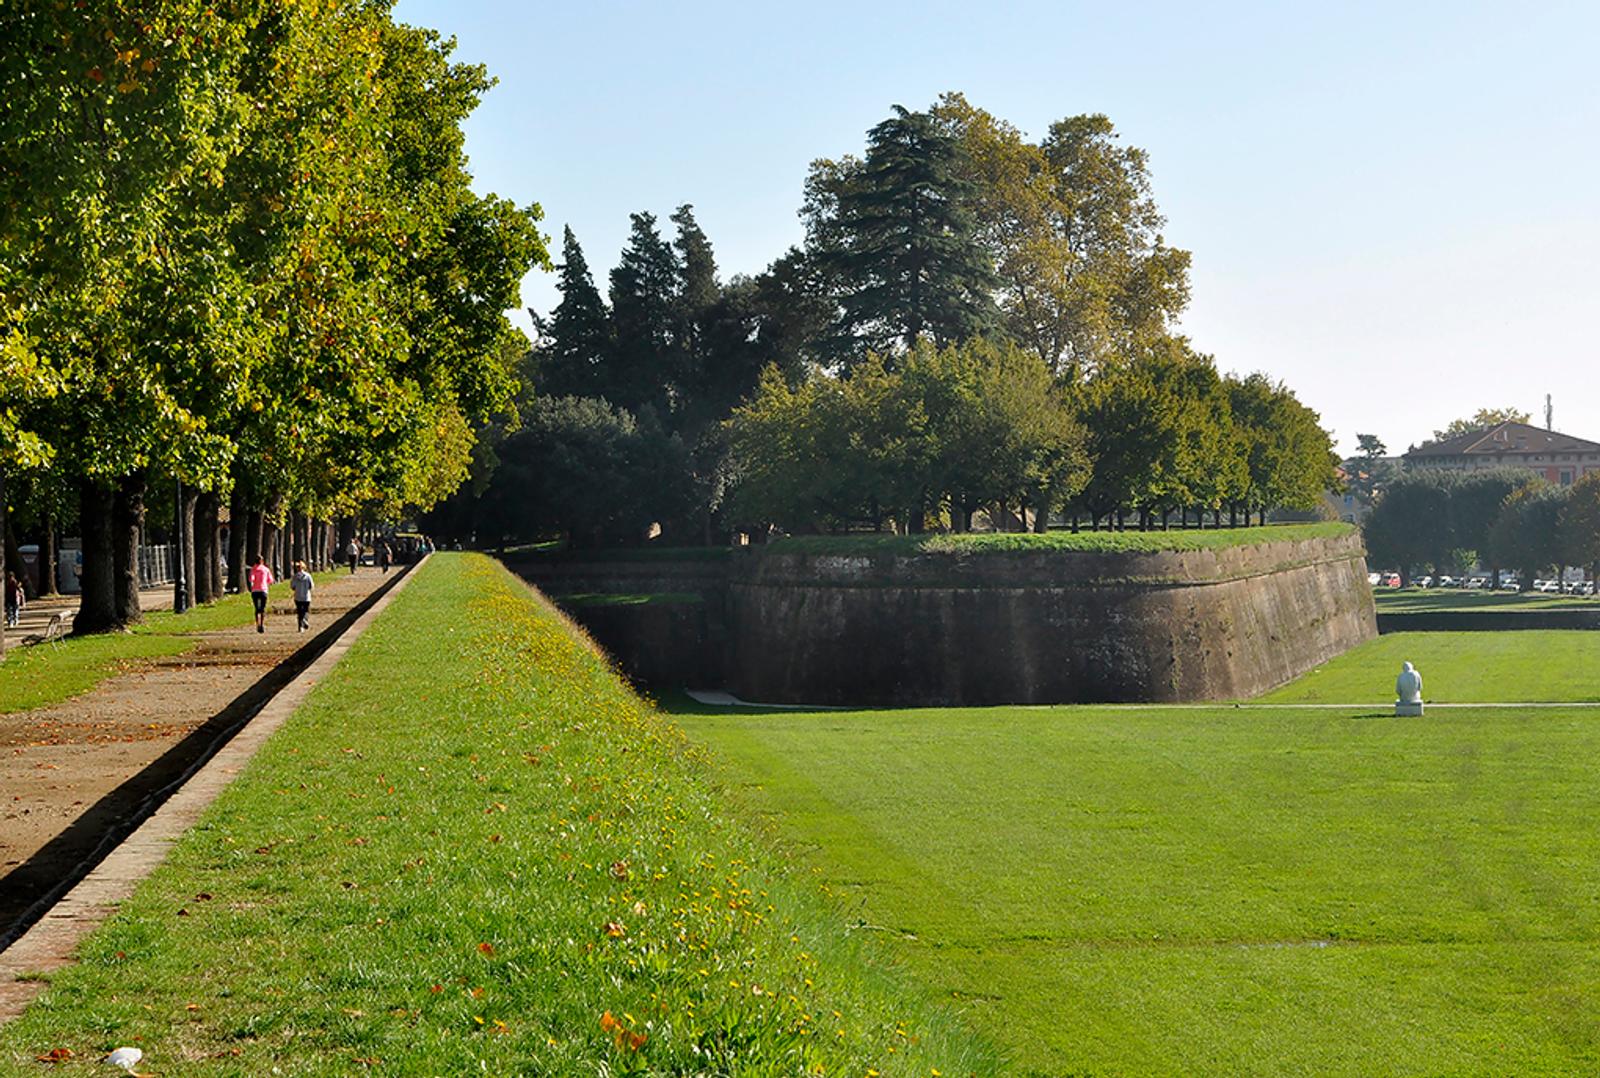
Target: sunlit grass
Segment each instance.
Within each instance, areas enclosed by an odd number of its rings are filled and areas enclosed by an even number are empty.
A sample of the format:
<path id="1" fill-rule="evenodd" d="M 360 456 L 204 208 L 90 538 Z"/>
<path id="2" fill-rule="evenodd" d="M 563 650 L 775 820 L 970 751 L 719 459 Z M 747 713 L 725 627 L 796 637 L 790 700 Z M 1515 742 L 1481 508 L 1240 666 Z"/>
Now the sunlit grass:
<path id="1" fill-rule="evenodd" d="M 1576 1075 L 1600 1071 L 1600 789 L 1600 715 L 1593 711 L 1447 711 L 1423 720 L 1393 720 L 1381 709 L 1259 711 L 1071 707 L 804 713 L 715 710 L 680 704 L 684 727 L 719 757 L 725 781 L 751 814 L 770 819 L 781 836 L 937 994 L 969 1002 L 974 1021 L 1014 1056 L 1014 1073 L 1030 1075 Z"/>
<path id="2" fill-rule="evenodd" d="M 677 729 L 632 694 L 551 610 L 486 557 L 436 555 L 137 893 L 82 949 L 83 963 L 56 976 L 50 992 L 0 1034 L 0 1074 L 37 1074 L 34 1056 L 61 1046 L 88 1060 L 117 1044 L 141 1044 L 147 1070 L 167 1074 L 465 1074 L 946 1075 L 995 1073 L 993 1061 L 947 1010 L 902 984 L 806 876 L 796 880 L 707 785 L 704 765 Z"/>

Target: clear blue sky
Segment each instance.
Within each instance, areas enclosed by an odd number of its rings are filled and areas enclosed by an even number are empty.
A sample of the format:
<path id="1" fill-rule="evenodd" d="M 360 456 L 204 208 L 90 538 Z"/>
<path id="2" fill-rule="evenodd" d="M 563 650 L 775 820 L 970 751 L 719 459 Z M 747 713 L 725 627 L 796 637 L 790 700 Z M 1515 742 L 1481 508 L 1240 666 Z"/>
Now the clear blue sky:
<path id="1" fill-rule="evenodd" d="M 1057 117 L 1106 112 L 1127 141 L 1147 149 L 1169 241 L 1193 251 L 1193 298 L 1181 328 L 1225 370 L 1263 370 L 1288 382 L 1350 449 L 1356 432 L 1375 432 L 1396 450 L 1482 405 L 1516 405 L 1541 419 L 1545 393 L 1554 394 L 1556 428 L 1600 441 L 1600 351 L 1594 328 L 1600 248 L 1600 4 L 1270 4 L 634 3 L 527 4 L 490 0 L 401 0 L 397 16 L 459 38 L 458 58 L 485 64 L 501 81 L 468 125 L 468 146 L 479 188 L 543 206 L 555 245 L 564 224 L 574 228 L 603 290 L 634 210 L 666 214 L 689 201 L 715 246 L 722 274 L 756 273 L 801 236 L 797 214 L 808 161 L 862 150 L 865 132 L 897 103 L 920 109 L 951 89 L 1036 136 Z M 547 312 L 558 298 L 550 274 L 534 273 L 524 285 L 525 304 Z"/>

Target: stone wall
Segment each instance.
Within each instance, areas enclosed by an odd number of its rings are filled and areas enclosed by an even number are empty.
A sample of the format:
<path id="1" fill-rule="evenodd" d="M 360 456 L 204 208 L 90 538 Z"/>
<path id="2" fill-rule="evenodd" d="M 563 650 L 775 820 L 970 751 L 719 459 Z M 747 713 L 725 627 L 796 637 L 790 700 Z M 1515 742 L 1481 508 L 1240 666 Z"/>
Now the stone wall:
<path id="1" fill-rule="evenodd" d="M 701 677 L 720 672 L 723 685 L 744 699 L 766 702 L 885 706 L 1233 699 L 1254 695 L 1291 679 L 1375 635 L 1374 609 L 1359 537 L 1352 535 L 1189 552 L 1117 553 L 1041 551 L 909 555 L 867 550 L 849 555 L 783 553 L 781 546 L 740 551 L 731 561 L 657 577 L 661 591 L 700 591 L 705 600 L 700 638 L 719 653 L 705 663 L 679 663 Z M 613 563 L 582 574 L 518 570 L 560 602 L 562 585 L 581 579 L 584 591 L 644 592 L 645 568 L 621 572 Z M 616 655 L 624 668 L 661 676 L 659 665 L 638 650 L 660 633 L 641 628 Z M 645 607 L 593 607 L 613 619 L 662 617 Z M 581 606 L 572 611 L 603 643 L 623 636 L 616 628 L 598 631 Z M 609 588 L 594 587 L 595 570 L 630 583 Z M 679 626 L 673 649 L 691 635 Z M 696 571 L 702 585 L 688 586 Z"/>

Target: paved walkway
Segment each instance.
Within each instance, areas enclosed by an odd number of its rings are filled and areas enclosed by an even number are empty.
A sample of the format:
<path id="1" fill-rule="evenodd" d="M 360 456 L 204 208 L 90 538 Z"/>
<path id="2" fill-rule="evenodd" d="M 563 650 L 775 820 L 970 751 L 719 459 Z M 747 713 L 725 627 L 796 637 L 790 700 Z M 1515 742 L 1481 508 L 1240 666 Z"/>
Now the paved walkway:
<path id="1" fill-rule="evenodd" d="M 92 691 L 53 706 L 0 716 L 0 940 L 13 920 L 57 885 L 64 874 L 208 752 L 221 732 L 232 728 L 299 671 L 326 633 L 338 634 L 337 623 L 381 585 L 397 577 L 368 569 L 323 580 L 315 592 L 311 634 L 296 633 L 292 600 L 285 587 L 272 595 L 266 632 L 258 635 L 250 624 L 195 634 L 200 646 L 189 653 L 133 664 Z"/>

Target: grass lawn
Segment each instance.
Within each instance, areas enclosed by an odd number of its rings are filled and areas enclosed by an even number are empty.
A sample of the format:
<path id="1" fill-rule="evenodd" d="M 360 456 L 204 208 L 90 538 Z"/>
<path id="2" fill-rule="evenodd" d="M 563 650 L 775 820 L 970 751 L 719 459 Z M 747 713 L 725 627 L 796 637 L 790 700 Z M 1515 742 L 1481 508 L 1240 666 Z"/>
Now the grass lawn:
<path id="1" fill-rule="evenodd" d="M 1152 531 L 1078 531 L 1055 530 L 1045 533 L 979 533 L 910 535 L 866 534 L 799 536 L 779 539 L 771 546 L 775 553 L 847 554 L 962 554 L 986 552 L 1140 552 L 1208 550 L 1270 542 L 1325 538 L 1349 534 L 1355 526 L 1338 522 L 1215 529 Z"/>
<path id="2" fill-rule="evenodd" d="M 1387 634 L 1364 643 L 1294 681 L 1259 698 L 1264 703 L 1377 703 L 1394 700 L 1393 683 L 1404 661 L 1412 661 L 1424 677 L 1424 700 L 1445 703 L 1503 702 L 1600 702 L 1600 632 L 1573 630 L 1526 630 L 1497 632 L 1406 632 Z"/>
<path id="3" fill-rule="evenodd" d="M 1030 708 L 805 713 L 702 709 L 684 702 L 678 718 L 693 738 L 715 751 L 730 789 L 781 836 L 937 994 L 965 1002 L 979 1027 L 1012 1054 L 1012 1073 L 1031 1075 L 1590 1075 L 1600 1070 L 1600 789 L 1600 712 L 1450 711 L 1418 722 L 1373 717 L 1373 712 Z"/>
<path id="4" fill-rule="evenodd" d="M 135 895 L 81 949 L 81 963 L 55 975 L 49 991 L 0 1033 L 0 1074 L 39 1075 L 35 1056 L 62 1047 L 77 1055 L 50 1073 L 101 1073 L 96 1056 L 121 1043 L 144 1048 L 144 1071 L 183 1075 L 477 1074 L 579 1075 L 690 1074 L 962 1075 L 995 1073 L 992 1057 L 946 1006 L 934 1004 L 902 973 L 883 966 L 881 942 L 851 931 L 811 878 L 795 876 L 711 788 L 704 759 L 503 568 L 480 555 L 436 554 Z"/>
<path id="5" fill-rule="evenodd" d="M 147 612 L 142 622 L 127 632 L 67 638 L 55 643 L 18 647 L 10 640 L 4 661 L 0 663 L 0 714 L 45 707 L 90 690 L 103 681 L 144 660 L 187 653 L 200 645 L 199 633 L 252 623 L 254 609 L 248 594 L 227 596 L 209 605 L 197 606 L 180 616 L 169 610 Z M 275 599 L 287 596 L 289 586 L 286 581 L 270 589 Z M 331 573 L 314 574 L 319 584 L 335 574 Z"/>
<path id="6" fill-rule="evenodd" d="M 1407 589 L 1375 588 L 1374 595 L 1378 613 L 1407 613 L 1500 610 L 1520 611 L 1532 610 L 1589 609 L 1600 606 L 1600 598 L 1532 592 L 1523 593 L 1474 589 Z"/>

